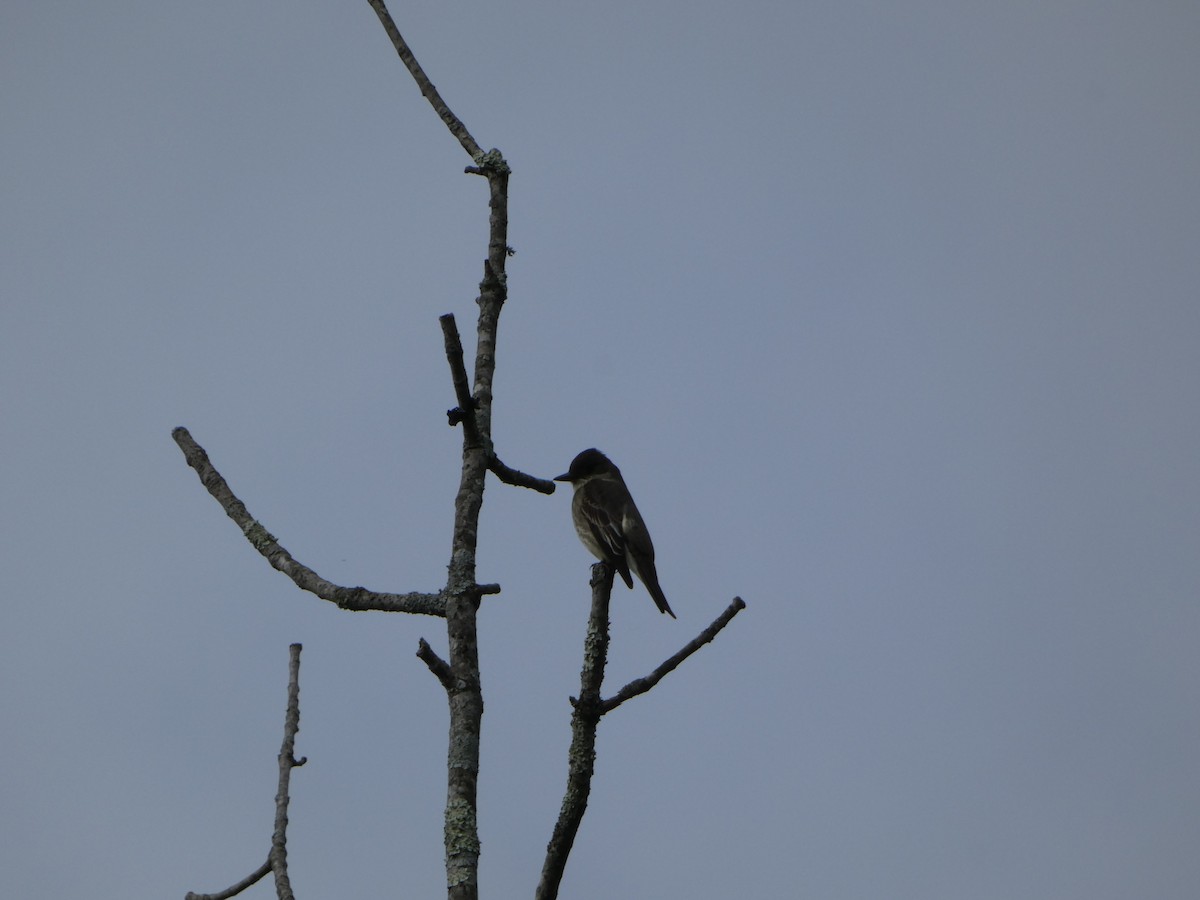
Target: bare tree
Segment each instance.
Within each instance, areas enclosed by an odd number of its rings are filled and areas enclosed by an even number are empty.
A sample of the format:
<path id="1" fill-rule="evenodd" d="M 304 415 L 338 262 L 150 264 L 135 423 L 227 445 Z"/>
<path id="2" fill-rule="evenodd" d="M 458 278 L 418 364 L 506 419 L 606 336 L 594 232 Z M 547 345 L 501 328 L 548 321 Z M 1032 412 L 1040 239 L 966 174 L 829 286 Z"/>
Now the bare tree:
<path id="1" fill-rule="evenodd" d="M 507 298 L 505 267 L 511 252 L 507 240 L 509 167 L 499 150 L 483 151 L 460 119 L 449 108 L 420 66 L 381 0 L 368 0 L 421 92 L 472 160 L 464 172 L 485 178 L 489 189 L 489 238 L 478 295 L 477 339 L 473 379 L 468 376 L 460 337 L 453 314 L 439 317 L 457 405 L 448 412 L 450 426 L 462 426 L 462 463 L 446 586 L 434 592 L 389 593 L 332 584 L 289 554 L 260 522 L 253 518 L 185 427 L 176 428 L 172 435 L 206 488 L 269 563 L 304 589 L 347 610 L 377 610 L 445 617 L 450 659 L 444 660 L 421 638 L 417 654 L 446 690 L 450 716 L 444 832 L 448 900 L 475 900 L 478 896 L 477 784 L 483 704 L 477 642 L 476 614 L 483 597 L 500 591 L 499 585 L 476 582 L 476 546 L 486 475 L 489 471 L 505 483 L 551 494 L 555 482 L 518 471 L 502 463 L 492 443 L 492 391 L 498 318 Z M 587 800 L 594 763 L 596 730 L 601 717 L 629 699 L 643 693 L 714 636 L 745 605 L 739 597 L 701 634 L 646 676 L 628 684 L 609 699 L 600 697 L 608 644 L 608 604 L 614 573 L 601 563 L 593 567 L 591 607 L 579 698 L 572 698 L 572 739 L 568 763 L 568 784 L 537 889 L 537 898 L 555 898 Z M 283 778 L 285 754 L 290 767 L 301 764 L 292 759 L 293 726 L 281 757 L 281 802 L 277 797 L 277 826 L 269 858 L 257 872 L 217 896 L 229 898 L 274 869 L 280 897 L 291 897 L 285 864 L 286 782 Z M 299 647 L 294 644 L 288 716 L 291 723 Z"/>

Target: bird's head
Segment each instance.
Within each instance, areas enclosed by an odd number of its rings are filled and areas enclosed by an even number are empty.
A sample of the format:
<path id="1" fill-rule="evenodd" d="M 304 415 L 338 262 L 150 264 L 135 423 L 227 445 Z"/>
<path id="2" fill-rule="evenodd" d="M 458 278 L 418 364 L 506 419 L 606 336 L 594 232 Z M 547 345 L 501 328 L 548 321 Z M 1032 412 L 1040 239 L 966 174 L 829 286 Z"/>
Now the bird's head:
<path id="1" fill-rule="evenodd" d="M 581 452 L 573 459 L 567 472 L 554 478 L 553 480 L 574 483 L 578 483 L 596 476 L 619 471 L 607 456 L 597 449 L 591 448 Z"/>

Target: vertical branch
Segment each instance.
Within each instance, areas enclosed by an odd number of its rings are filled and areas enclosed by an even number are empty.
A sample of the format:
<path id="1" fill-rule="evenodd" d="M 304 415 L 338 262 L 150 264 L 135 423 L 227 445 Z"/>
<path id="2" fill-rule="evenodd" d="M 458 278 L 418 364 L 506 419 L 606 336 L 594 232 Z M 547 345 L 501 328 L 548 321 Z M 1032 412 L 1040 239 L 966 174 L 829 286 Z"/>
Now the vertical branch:
<path id="1" fill-rule="evenodd" d="M 478 658 L 476 617 L 481 593 L 476 582 L 476 547 L 486 474 L 492 459 L 491 421 L 492 393 L 498 319 L 506 295 L 505 266 L 507 255 L 507 188 L 509 169 L 498 150 L 483 152 L 462 122 L 449 109 L 404 40 L 382 0 L 369 0 L 398 54 L 426 98 L 476 164 L 466 171 L 487 177 L 490 209 L 488 250 L 479 297 L 478 333 L 472 402 L 464 408 L 462 464 L 459 489 L 456 495 L 451 557 L 445 594 L 449 655 L 448 671 L 442 669 L 440 677 L 447 690 L 450 715 L 447 790 L 444 831 L 448 900 L 477 900 L 479 842 L 477 812 L 477 786 L 483 701 Z"/>
<path id="2" fill-rule="evenodd" d="M 475 565 L 478 525 L 488 458 L 482 447 L 471 447 L 464 430 L 463 462 L 459 488 L 455 503 L 455 520 L 448 584 L 447 622 L 450 677 L 447 684 L 450 719 L 449 743 L 447 757 L 447 798 L 444 827 L 445 859 L 449 900 L 475 900 L 478 896 L 478 861 L 480 850 L 477 815 L 477 787 L 483 702 L 478 656 L 476 618 L 478 595 L 475 590 Z"/>
<path id="3" fill-rule="evenodd" d="M 481 722 L 484 707 L 478 658 L 476 615 L 480 596 L 476 584 L 476 547 L 486 474 L 492 458 L 491 420 L 493 379 L 499 315 L 506 295 L 505 268 L 507 257 L 507 190 L 509 167 L 495 149 L 479 157 L 480 167 L 467 170 L 488 177 L 490 201 L 488 255 L 480 288 L 473 398 L 474 428 L 464 425 L 462 474 L 455 505 L 455 524 L 448 585 L 447 623 L 454 687 L 449 693 L 451 723 L 448 759 L 448 794 L 445 823 L 446 862 L 449 900 L 478 900 L 478 859 L 481 847 L 478 836 L 477 799 Z"/>
<path id="4" fill-rule="evenodd" d="M 290 645 L 288 694 L 283 742 L 278 758 L 279 768 L 275 820 L 270 849 L 266 860 L 260 867 L 237 883 L 221 891 L 211 894 L 187 893 L 184 900 L 228 900 L 254 885 L 270 872 L 274 871 L 278 900 L 294 900 L 287 869 L 287 854 L 286 849 L 290 778 L 291 770 L 306 763 L 306 758 L 294 759 L 295 736 L 299 728 L 299 663 L 301 644 Z"/>
<path id="5" fill-rule="evenodd" d="M 487 176 L 490 208 L 488 253 L 477 301 L 479 307 L 474 394 L 480 431 L 484 434 L 487 451 L 491 452 L 490 428 L 493 396 L 492 391 L 499 315 L 507 296 L 506 267 L 509 250 L 507 243 L 508 205 L 507 189 L 510 169 L 497 150 L 488 153 L 482 166 L 468 168 L 470 172 Z"/>
<path id="6" fill-rule="evenodd" d="M 287 868 L 287 849 L 286 844 L 288 817 L 290 774 L 293 767 L 302 765 L 304 761 L 297 761 L 294 756 L 295 736 L 299 729 L 299 670 L 301 643 L 292 643 L 290 647 L 288 696 L 286 712 L 284 737 L 278 759 L 279 769 L 275 822 L 269 859 L 276 876 L 276 887 L 279 900 L 294 900 Z"/>
<path id="7" fill-rule="evenodd" d="M 493 380 L 498 321 L 505 295 L 504 270 L 507 254 L 507 167 L 497 151 L 490 152 L 482 169 L 472 171 L 488 176 L 491 209 L 488 254 L 480 290 L 473 408 L 465 411 L 473 426 L 464 421 L 462 470 L 455 505 L 455 520 L 447 593 L 447 617 L 452 685 L 448 692 L 450 709 L 450 738 L 448 754 L 448 791 L 445 824 L 446 865 L 449 900 L 478 900 L 478 860 L 481 847 L 478 836 L 477 801 L 481 722 L 484 707 L 478 658 L 476 617 L 480 595 L 476 582 L 476 547 L 486 474 L 492 457 L 491 422 Z"/>
<path id="8" fill-rule="evenodd" d="M 491 209 L 488 254 L 480 290 L 473 409 L 465 412 L 473 418 L 474 428 L 464 425 L 462 470 L 455 505 L 455 520 L 447 593 L 447 619 L 452 685 L 448 692 L 450 709 L 450 737 L 448 753 L 448 789 L 444 831 L 449 900 L 478 900 L 478 860 L 481 847 L 478 835 L 477 800 L 481 723 L 484 708 L 478 657 L 476 616 L 480 597 L 476 582 L 476 547 L 486 474 L 492 457 L 491 422 L 493 378 L 499 314 L 505 298 L 505 265 L 507 257 L 507 195 L 508 167 L 494 150 L 478 173 L 488 176 Z"/>
<path id="9" fill-rule="evenodd" d="M 596 732 L 602 711 L 601 691 L 609 643 L 609 603 L 614 575 L 613 569 L 598 563 L 593 567 L 592 586 L 592 603 L 584 649 L 580 696 L 575 700 L 571 723 L 572 738 L 569 750 L 568 782 L 559 815 L 549 844 L 540 880 L 535 895 L 535 900 L 555 900 L 578 829 L 586 810 L 594 768 Z"/>
<path id="10" fill-rule="evenodd" d="M 507 256 L 507 185 L 509 169 L 498 150 L 483 152 L 460 119 L 449 109 L 402 37 L 383 0 L 369 0 L 399 56 L 437 114 L 476 164 L 466 171 L 486 176 L 489 184 L 490 227 L 485 273 L 479 296 L 478 336 L 473 401 L 465 412 L 460 486 L 456 495 L 451 557 L 445 594 L 449 653 L 448 671 L 435 666 L 447 690 L 450 714 L 447 792 L 444 832 L 449 900 L 475 900 L 478 896 L 478 861 L 480 850 L 477 820 L 477 785 L 483 700 L 478 658 L 476 618 L 481 592 L 476 582 L 476 547 L 486 474 L 492 457 L 491 424 L 492 388 L 498 320 L 505 296 L 505 264 Z"/>
<path id="11" fill-rule="evenodd" d="M 603 700 L 601 694 L 609 644 L 609 603 L 615 570 L 599 562 L 592 569 L 592 603 L 585 642 L 579 699 L 572 698 L 571 741 L 568 757 L 568 779 L 558 819 L 549 842 L 541 876 L 535 894 L 535 900 L 553 900 L 557 898 L 564 871 L 588 803 L 594 769 L 596 737 L 600 719 L 626 701 L 650 690 L 685 660 L 714 638 L 746 604 L 739 596 L 702 632 L 647 676 L 630 682 L 612 698 Z"/>

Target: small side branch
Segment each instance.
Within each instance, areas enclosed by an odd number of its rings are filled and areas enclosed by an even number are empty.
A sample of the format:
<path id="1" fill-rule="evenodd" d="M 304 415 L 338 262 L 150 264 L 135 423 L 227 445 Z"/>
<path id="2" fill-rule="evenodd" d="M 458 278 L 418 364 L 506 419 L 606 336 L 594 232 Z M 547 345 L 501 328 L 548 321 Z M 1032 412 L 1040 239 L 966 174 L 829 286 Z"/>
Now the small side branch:
<path id="1" fill-rule="evenodd" d="M 707 628 L 675 654 L 661 664 L 647 676 L 633 680 L 620 689 L 617 694 L 601 703 L 600 708 L 601 715 L 609 712 L 631 698 L 648 691 L 685 660 L 707 643 L 711 642 L 716 636 L 746 604 L 740 597 L 735 597 L 731 603 Z"/>
<path id="2" fill-rule="evenodd" d="M 368 0 L 392 42 L 400 58 L 416 82 L 422 94 L 430 103 L 435 111 L 471 158 L 477 162 L 481 160 L 484 154 L 463 123 L 449 108 L 427 76 L 400 33 L 383 0 Z"/>
<path id="3" fill-rule="evenodd" d="M 271 871 L 272 867 L 270 858 L 258 869 L 241 881 L 220 892 L 209 894 L 200 894 L 189 891 L 185 896 L 185 900 L 226 900 L 240 893 L 260 880 Z"/>
<path id="4" fill-rule="evenodd" d="M 202 483 L 227 514 L 240 528 L 247 539 L 272 567 L 288 576 L 299 587 L 344 609 L 358 611 L 370 610 L 400 612 L 444 617 L 446 608 L 444 593 L 387 593 L 372 591 L 362 587 L 344 587 L 325 580 L 314 571 L 293 558 L 264 526 L 250 515 L 247 509 L 212 464 L 206 452 L 192 437 L 186 428 L 178 427 L 172 431 L 172 436 L 184 454 L 187 462 L 197 473 Z M 480 593 L 495 593 L 498 586 L 480 586 Z"/>
<path id="5" fill-rule="evenodd" d="M 476 416 L 477 403 L 471 393 L 468 374 L 465 366 L 463 349 L 454 314 L 444 314 L 438 318 L 443 332 L 445 352 L 450 369 L 458 406 L 446 412 L 451 426 L 463 424 L 467 447 L 481 447 L 483 442 L 480 433 Z"/>
<path id="6" fill-rule="evenodd" d="M 541 877 L 535 893 L 535 900 L 555 900 L 570 852 L 587 805 L 595 762 L 596 733 L 600 719 L 629 698 L 648 691 L 689 656 L 714 638 L 746 604 L 737 596 L 719 617 L 701 633 L 647 676 L 629 683 L 610 700 L 601 700 L 600 695 L 609 644 L 609 599 L 615 573 L 603 564 L 597 564 L 593 569 L 591 584 L 593 589 L 592 603 L 585 646 L 579 699 L 572 698 L 571 741 L 568 764 L 568 781 L 559 816 L 549 843 Z"/>
<path id="7" fill-rule="evenodd" d="M 555 492 L 556 486 L 555 482 L 530 475 L 505 465 L 493 452 L 489 460 L 489 470 L 504 483 L 515 486 L 528 488 L 546 494 L 551 494 Z"/>
<path id="8" fill-rule="evenodd" d="M 225 890 L 212 894 L 186 893 L 186 900 L 228 900 L 259 881 L 269 872 L 274 872 L 278 897 L 282 900 L 294 900 L 287 871 L 286 837 L 290 779 L 291 770 L 307 763 L 306 757 L 298 760 L 294 757 L 295 736 L 299 729 L 299 663 L 302 644 L 290 644 L 288 697 L 285 718 L 284 736 L 278 759 L 279 773 L 274 830 L 267 861 L 254 872 Z"/>
<path id="9" fill-rule="evenodd" d="M 420 638 L 417 657 L 423 661 L 448 693 L 453 690 L 454 682 L 453 669 L 432 648 L 425 639 Z"/>
<path id="10" fill-rule="evenodd" d="M 479 448 L 484 443 L 479 431 L 476 415 L 477 403 L 470 390 L 469 377 L 465 367 L 463 349 L 454 314 L 444 314 L 438 318 L 443 331 L 445 351 L 451 374 L 458 406 L 447 411 L 448 421 L 451 427 L 461 424 L 465 432 L 466 446 Z M 527 474 L 504 464 L 489 447 L 488 460 L 488 469 L 503 482 L 510 485 L 528 488 L 547 494 L 555 493 L 555 482 Z"/>

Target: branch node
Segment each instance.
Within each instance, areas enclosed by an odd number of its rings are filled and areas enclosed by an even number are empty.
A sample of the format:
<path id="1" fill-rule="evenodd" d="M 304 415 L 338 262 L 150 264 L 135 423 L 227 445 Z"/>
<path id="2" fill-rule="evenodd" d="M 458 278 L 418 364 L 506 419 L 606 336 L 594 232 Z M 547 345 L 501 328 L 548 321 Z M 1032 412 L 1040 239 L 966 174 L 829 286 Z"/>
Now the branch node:
<path id="1" fill-rule="evenodd" d="M 476 166 L 467 166 L 464 170 L 464 174 L 473 174 L 488 177 L 495 175 L 507 176 L 511 174 L 511 168 L 505 160 L 500 150 L 495 147 L 485 153 L 480 153 L 474 157 Z"/>
<path id="2" fill-rule="evenodd" d="M 507 276 L 504 272 L 497 273 L 490 259 L 484 259 L 484 277 L 480 283 L 480 293 L 476 300 L 477 304 L 482 305 L 488 301 L 494 302 L 502 306 L 507 298 Z"/>
<path id="3" fill-rule="evenodd" d="M 186 900 L 227 900 L 252 886 L 270 872 L 274 871 L 277 893 L 281 897 L 292 897 L 287 866 L 286 835 L 288 820 L 290 777 L 291 769 L 306 764 L 307 757 L 296 760 L 293 753 L 296 734 L 299 728 L 299 669 L 302 644 L 294 643 L 289 646 L 289 675 L 283 739 L 278 759 L 279 769 L 276 798 L 275 826 L 267 859 L 257 870 L 223 891 L 212 894 L 186 893 Z"/>
<path id="4" fill-rule="evenodd" d="M 474 417 L 471 414 L 463 409 L 460 405 L 446 411 L 449 426 L 454 427 Z M 470 398 L 468 409 L 471 412 L 478 408 L 478 403 L 474 398 Z"/>
<path id="5" fill-rule="evenodd" d="M 451 427 L 462 423 L 468 446 L 477 447 L 482 445 L 483 440 L 475 413 L 479 406 L 478 402 L 471 392 L 469 380 L 464 360 L 464 353 L 454 314 L 445 314 L 439 317 L 444 339 L 444 349 L 451 372 L 452 380 L 458 406 L 447 411 L 448 421 Z"/>

